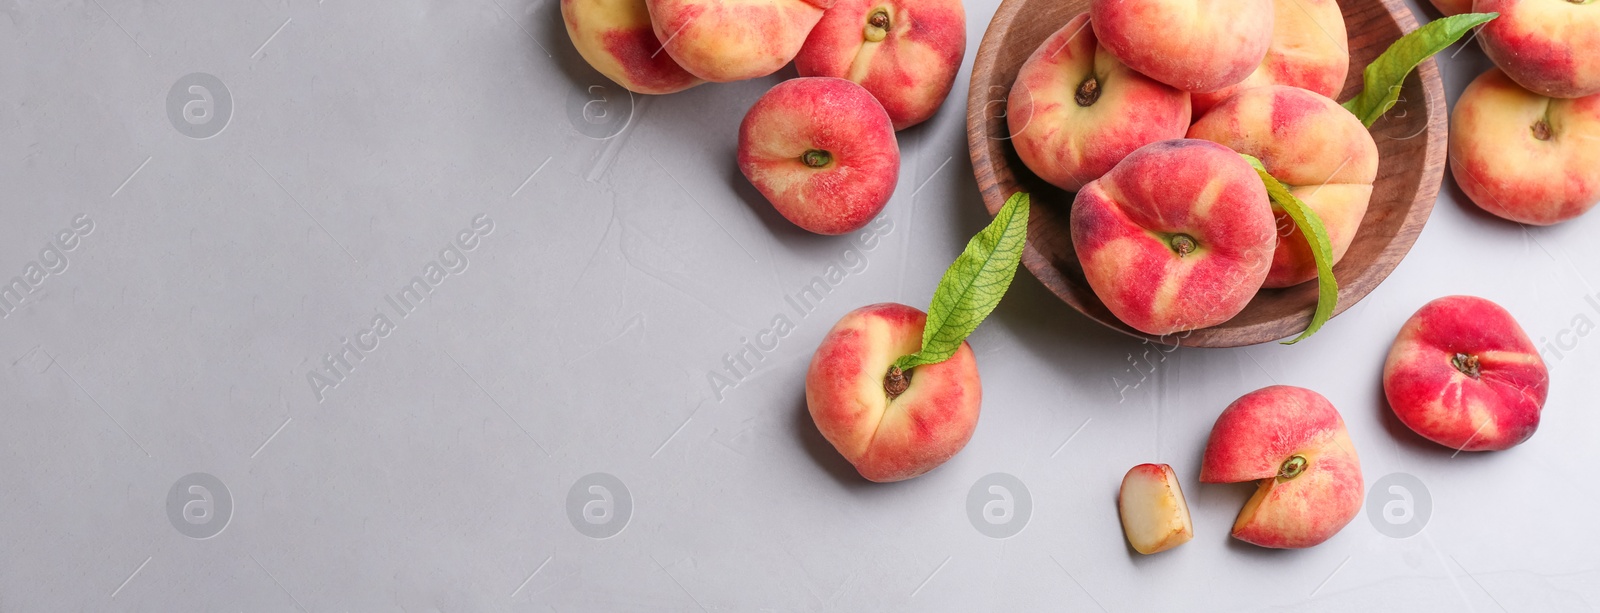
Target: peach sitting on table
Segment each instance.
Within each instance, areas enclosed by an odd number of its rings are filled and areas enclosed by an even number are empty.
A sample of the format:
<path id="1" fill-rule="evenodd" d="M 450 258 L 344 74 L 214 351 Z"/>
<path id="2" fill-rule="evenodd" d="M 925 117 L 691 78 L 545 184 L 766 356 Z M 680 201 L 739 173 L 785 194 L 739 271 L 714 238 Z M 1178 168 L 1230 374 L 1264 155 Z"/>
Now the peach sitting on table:
<path id="1" fill-rule="evenodd" d="M 1482 47 L 1491 60 L 1518 84 L 1535 93 L 1554 98 L 1576 98 L 1600 94 L 1600 0 L 1476 0 L 1473 10 L 1480 13 L 1495 12 L 1501 16 L 1482 26 L 1479 38 Z"/>
<path id="2" fill-rule="evenodd" d="M 1421 436 L 1450 448 L 1466 451 L 1504 450 L 1526 441 L 1538 427 L 1549 384 L 1547 368 L 1535 347 L 1515 319 L 1505 309 L 1486 299 L 1469 296 L 1448 296 L 1427 303 L 1404 324 L 1392 346 L 1384 366 L 1383 379 L 1386 398 L 1399 420 Z"/>
<path id="3" fill-rule="evenodd" d="M 643 94 L 665 94 L 677 92 L 704 82 L 677 65 L 670 55 L 661 52 L 662 47 L 653 30 L 649 13 L 644 0 L 562 0 L 560 6 L 566 28 L 570 38 L 582 57 L 599 72 L 630 91 Z"/>
<path id="4" fill-rule="evenodd" d="M 905 373 L 890 369 L 897 359 L 920 350 L 926 317 L 922 311 L 902 304 L 884 303 L 862 307 L 845 315 L 825 337 L 813 357 L 806 378 L 806 399 L 811 417 L 825 438 L 868 480 L 879 482 L 899 481 L 919 476 L 946 462 L 966 445 L 976 428 L 981 402 L 981 387 L 974 353 L 965 342 L 948 361 L 917 367 Z"/>
<path id="5" fill-rule="evenodd" d="M 966 41 L 966 20 L 961 0 L 838 0 L 811 32 L 794 63 L 801 76 L 827 76 L 845 78 L 861 84 L 882 103 L 897 131 L 926 121 L 940 108 L 950 91 L 964 56 Z"/>
<path id="6" fill-rule="evenodd" d="M 1269 548 L 1306 548 L 1329 540 L 1360 512 L 1364 496 L 1364 485 L 1359 460 L 1340 414 L 1325 397 L 1309 389 L 1277 385 L 1254 391 L 1233 402 L 1219 416 L 1211 432 L 1203 458 L 1201 481 L 1205 483 L 1258 482 L 1258 488 L 1235 520 L 1232 535 L 1239 540 Z"/>
<path id="7" fill-rule="evenodd" d="M 794 59 L 811 31 L 831 4 L 831 0 L 647 0 L 656 36 L 662 41 L 665 51 L 689 72 L 707 81 L 726 82 L 755 78 L 772 74 Z"/>
<path id="8" fill-rule="evenodd" d="M 1451 118 L 1449 161 L 1453 177 L 1472 202 L 1493 215 L 1519 223 L 1549 225 L 1576 218 L 1600 203 L 1600 94 L 1574 99 L 1552 99 L 1524 90 L 1499 69 L 1492 68 L 1472 82 L 1458 100 Z"/>
<path id="9" fill-rule="evenodd" d="M 896 137 L 887 114 L 869 92 L 851 81 L 829 77 L 809 77 L 786 80 L 771 89 L 752 106 L 740 126 L 737 154 L 739 169 L 786 219 L 811 232 L 834 235 L 861 229 L 884 209 L 898 182 L 899 152 Z"/>

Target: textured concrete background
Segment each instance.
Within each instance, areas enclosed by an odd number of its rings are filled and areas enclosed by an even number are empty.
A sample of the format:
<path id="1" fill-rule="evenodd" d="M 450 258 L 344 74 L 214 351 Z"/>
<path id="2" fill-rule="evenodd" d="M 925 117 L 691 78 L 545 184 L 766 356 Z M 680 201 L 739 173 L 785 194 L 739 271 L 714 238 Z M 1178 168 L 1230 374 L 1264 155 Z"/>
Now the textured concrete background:
<path id="1" fill-rule="evenodd" d="M 902 133 L 902 182 L 872 236 L 817 238 L 786 224 L 739 175 L 732 160 L 737 122 L 761 92 L 793 72 L 654 99 L 627 95 L 586 66 L 566 39 L 555 0 L 237 0 L 0 0 L 0 280 L 32 274 L 28 294 L 9 297 L 0 324 L 0 544 L 0 611 L 547 611 L 1375 609 L 1573 610 L 1600 604 L 1593 511 L 1600 354 L 1594 215 L 1551 229 L 1522 228 L 1475 213 L 1450 181 L 1415 249 L 1384 286 L 1301 345 L 1160 353 L 1075 315 L 1026 273 L 973 340 L 985 381 L 984 417 L 969 447 L 942 469 L 908 483 L 863 483 L 816 433 L 804 411 L 802 376 L 811 350 L 844 311 L 882 300 L 925 306 L 943 269 L 986 219 L 971 177 L 964 136 L 965 67 L 945 109 L 927 125 Z M 1505 453 L 1454 455 L 1411 434 L 1387 413 L 1379 387 L 1380 362 L 1398 325 L 1428 298 L 1473 292 L 1508 306 L 1546 353 L 1554 382 L 1542 429 L 1529 443 Z M 1252 487 L 1198 485 L 1199 455 L 1215 414 L 1243 392 L 1274 383 L 1305 385 L 1328 395 L 1348 421 L 1371 491 L 1367 512 L 1331 541 L 1309 551 L 1273 552 L 1230 541 L 1227 528 Z M 1145 461 L 1171 462 L 1183 478 L 1198 532 L 1192 543 L 1152 558 L 1133 555 L 1121 537 L 1113 496 L 1126 468 Z M 782 316 L 794 329 L 747 367 L 726 370 L 726 359 Z M 1442 61 L 1451 99 L 1488 63 L 1474 47 Z M 786 299 L 834 264 L 847 273 L 811 311 L 799 312 Z M 1011 493 L 1010 519 L 999 527 L 968 515 L 992 501 L 991 484 Z M 969 2 L 969 61 L 997 2 Z"/>

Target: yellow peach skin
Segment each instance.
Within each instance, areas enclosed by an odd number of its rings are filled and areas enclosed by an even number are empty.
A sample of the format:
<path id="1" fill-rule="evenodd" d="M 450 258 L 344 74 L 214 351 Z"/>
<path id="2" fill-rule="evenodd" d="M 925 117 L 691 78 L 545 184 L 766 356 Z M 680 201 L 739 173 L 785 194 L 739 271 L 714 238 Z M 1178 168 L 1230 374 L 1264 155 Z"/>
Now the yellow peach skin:
<path id="1" fill-rule="evenodd" d="M 1318 215 L 1328 232 L 1335 263 L 1344 257 L 1368 208 L 1379 163 L 1379 152 L 1369 131 L 1355 116 L 1329 98 L 1306 90 L 1283 85 L 1245 90 L 1215 108 L 1192 127 L 1188 136 L 1215 142 L 1261 159 L 1265 168 Z M 1279 240 L 1264 287 L 1288 287 L 1316 278 L 1316 269 L 1309 244 L 1286 213 L 1276 210 Z"/>
<path id="2" fill-rule="evenodd" d="M 634 92 L 644 94 L 665 94 L 678 92 L 703 82 L 680 67 L 662 47 L 654 32 L 645 0 L 561 0 L 561 10 L 568 34 L 580 54 L 589 64 L 608 78 Z"/>
<path id="3" fill-rule="evenodd" d="M 1275 0 L 1273 34 L 1266 56 L 1254 72 L 1242 82 L 1217 91 L 1193 94 L 1192 99 L 1195 119 L 1200 118 L 1217 104 L 1245 89 L 1270 85 L 1286 85 L 1306 89 L 1335 99 L 1343 88 L 1349 69 L 1349 45 L 1343 15 L 1337 0 Z"/>
<path id="4" fill-rule="evenodd" d="M 1401 327 L 1384 364 L 1383 383 L 1386 397 L 1396 416 L 1416 433 L 1447 447 L 1465 451 L 1505 450 L 1526 441 L 1536 431 L 1549 388 L 1548 370 L 1534 345 L 1509 311 L 1481 297 L 1457 295 L 1436 299 L 1423 306 Z"/>
<path id="5" fill-rule="evenodd" d="M 766 76 L 788 64 L 798 53 L 810 32 L 831 5 L 832 0 L 647 0 L 656 36 L 662 41 L 666 51 L 689 72 L 707 81 L 726 82 Z"/>
<path id="6" fill-rule="evenodd" d="M 1452 114 L 1449 160 L 1455 181 L 1475 204 L 1487 212 L 1512 221 L 1536 225 L 1549 225 L 1575 218 L 1600 203 L 1600 94 L 1574 99 L 1552 99 L 1532 93 L 1511 80 L 1504 72 L 1492 68 L 1474 80 L 1460 97 Z"/>
<path id="7" fill-rule="evenodd" d="M 1095 34 L 1109 51 L 1125 64 L 1154 79 L 1187 92 L 1210 92 L 1241 82 L 1260 65 L 1266 54 L 1272 38 L 1275 8 L 1271 0 L 1092 0 L 1090 8 Z"/>
<path id="8" fill-rule="evenodd" d="M 1024 164 L 1040 178 L 1071 192 L 1102 176 L 1133 151 L 1148 144 L 1181 137 L 1191 121 L 1189 95 L 1129 69 L 1097 44 L 1088 14 L 1081 14 L 1045 40 L 1024 63 L 1008 97 L 1007 120 L 1014 147 Z"/>

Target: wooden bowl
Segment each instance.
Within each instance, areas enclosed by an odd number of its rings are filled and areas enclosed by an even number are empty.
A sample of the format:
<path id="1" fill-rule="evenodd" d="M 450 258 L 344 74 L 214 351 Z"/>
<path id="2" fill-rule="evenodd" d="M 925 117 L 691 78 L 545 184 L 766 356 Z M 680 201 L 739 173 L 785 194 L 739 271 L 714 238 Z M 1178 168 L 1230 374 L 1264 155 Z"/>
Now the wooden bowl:
<path id="1" fill-rule="evenodd" d="M 1042 41 L 1088 7 L 1089 0 L 1004 0 L 991 21 L 976 55 L 968 101 L 968 133 L 970 154 L 984 203 L 993 216 L 1012 192 L 1029 191 L 1033 202 L 1023 263 L 1040 281 L 1064 301 L 1096 321 L 1127 334 L 1161 343 L 1209 347 L 1238 347 L 1273 341 L 1300 334 L 1310 321 L 1318 295 L 1314 281 L 1284 289 L 1262 289 L 1241 313 L 1221 325 L 1163 337 L 1140 333 L 1114 317 L 1088 285 L 1072 244 L 1068 218 L 1074 196 L 1039 179 L 1022 163 L 1010 142 L 1004 103 L 1021 65 Z M 1333 271 L 1340 285 L 1336 316 L 1370 293 L 1409 251 L 1431 211 L 1441 183 L 1446 156 L 1447 110 L 1438 68 L 1430 58 L 1406 79 L 1398 105 L 1370 128 L 1380 153 L 1380 165 L 1371 202 L 1351 247 Z M 1418 22 L 1402 0 L 1339 0 L 1349 35 L 1352 63 L 1340 101 L 1361 90 L 1361 70 Z"/>

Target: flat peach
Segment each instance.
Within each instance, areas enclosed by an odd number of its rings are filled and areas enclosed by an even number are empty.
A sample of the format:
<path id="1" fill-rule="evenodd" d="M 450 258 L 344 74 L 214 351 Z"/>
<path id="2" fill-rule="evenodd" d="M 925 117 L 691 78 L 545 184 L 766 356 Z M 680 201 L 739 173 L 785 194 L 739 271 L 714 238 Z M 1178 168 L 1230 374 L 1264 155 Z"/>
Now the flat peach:
<path id="1" fill-rule="evenodd" d="M 1076 191 L 1105 174 L 1136 149 L 1158 141 L 1181 138 L 1191 121 L 1189 95 L 1129 69 L 1098 45 L 1087 14 L 1081 14 L 1045 40 L 1023 64 L 1008 98 L 1007 119 L 1013 145 L 1026 166 L 1045 181 L 1069 191 Z"/>
<path id="2" fill-rule="evenodd" d="M 1500 70 L 1492 68 L 1472 82 L 1458 100 L 1451 119 L 1449 163 L 1457 183 L 1477 207 L 1507 220 L 1536 225 L 1549 225 L 1576 218 L 1600 203 L 1600 94 L 1574 99 L 1552 99 L 1525 90 Z"/>
<path id="3" fill-rule="evenodd" d="M 1248 304 L 1267 275 L 1276 241 L 1272 210 L 1260 175 L 1234 151 L 1210 141 L 1182 139 L 1155 143 L 1135 151 L 1103 177 L 1077 193 L 1070 219 L 1072 241 L 1088 283 L 1107 308 L 1124 323 L 1144 333 L 1159 335 L 1212 326 L 1232 318 Z"/>
<path id="4" fill-rule="evenodd" d="M 1314 546 L 1331 538 L 1359 514 L 1364 498 L 1364 484 L 1359 461 L 1340 414 L 1325 397 L 1309 389 L 1279 385 L 1256 390 L 1234 401 L 1219 416 L 1211 432 L 1204 455 L 1200 478 L 1203 483 L 1258 482 L 1258 489 L 1238 515 L 1232 531 L 1234 538 L 1268 548 L 1302 548 Z"/>
<path id="5" fill-rule="evenodd" d="M 886 380 L 894 360 L 920 350 L 926 314 L 903 304 L 887 303 L 866 306 L 846 314 L 827 334 L 814 355 L 806 376 L 806 401 L 815 424 L 827 440 L 868 480 L 880 482 L 898 481 L 919 476 L 946 462 L 966 445 L 975 430 L 981 403 L 981 387 L 974 353 L 965 342 L 948 361 L 916 367 L 907 374 L 908 383 L 893 394 Z"/>
<path id="6" fill-rule="evenodd" d="M 929 119 L 947 98 L 964 56 L 966 41 L 966 20 L 961 0 L 838 0 L 812 31 L 794 63 L 801 76 L 826 76 L 844 78 L 861 84 L 881 102 L 898 131 Z"/>
<path id="7" fill-rule="evenodd" d="M 589 64 L 608 78 L 633 92 L 644 94 L 665 94 L 677 92 L 704 82 L 677 64 L 669 54 L 662 52 L 662 47 L 653 30 L 649 13 L 644 0 L 562 0 L 560 6 L 567 32 L 579 53 Z"/>
<path id="8" fill-rule="evenodd" d="M 785 218 L 805 229 L 819 234 L 840 235 L 862 228 L 883 210 L 898 183 L 900 159 L 896 136 L 886 113 L 869 92 L 849 80 L 829 77 L 803 77 L 780 82 L 754 103 L 740 126 L 737 155 L 739 169 Z"/>
<path id="9" fill-rule="evenodd" d="M 1299 88 L 1275 85 L 1241 91 L 1195 123 L 1188 137 L 1208 140 L 1260 159 L 1264 167 L 1318 215 L 1328 232 L 1335 264 L 1344 257 L 1368 208 L 1379 166 L 1379 152 L 1369 131 L 1353 114 L 1325 96 Z M 1279 240 L 1264 287 L 1288 287 L 1314 279 L 1318 276 L 1310 245 L 1286 213 L 1276 211 Z"/>
<path id="10" fill-rule="evenodd" d="M 1275 8 L 1271 0 L 1092 0 L 1090 6 L 1093 28 L 1102 45 L 1125 64 L 1158 81 L 1190 93 L 1215 91 L 1243 81 L 1262 63 L 1272 40 Z"/>
<path id="11" fill-rule="evenodd" d="M 1534 93 L 1553 98 L 1576 98 L 1600 94 L 1600 3 L 1595 0 L 1475 0 L 1474 12 L 1499 14 L 1498 18 L 1482 26 L 1479 37 L 1480 43 L 1488 57 L 1518 84 Z"/>
<path id="12" fill-rule="evenodd" d="M 831 5 L 833 0 L 646 0 L 656 35 L 672 58 L 689 72 L 706 81 L 725 82 L 755 78 L 772 74 L 790 62 L 798 53 L 812 29 Z"/>
<path id="13" fill-rule="evenodd" d="M 1213 92 L 1195 93 L 1191 97 L 1196 119 L 1203 117 L 1211 108 L 1245 89 L 1273 85 L 1285 85 L 1309 90 L 1331 98 L 1337 97 L 1344 85 L 1349 69 L 1349 46 L 1343 15 L 1337 0 L 1275 0 L 1273 34 L 1266 56 L 1256 70 L 1240 83 Z"/>
<path id="14" fill-rule="evenodd" d="M 1490 300 L 1469 296 L 1447 296 L 1426 304 L 1403 325 L 1385 361 L 1383 380 L 1386 397 L 1397 417 L 1417 434 L 1450 448 L 1466 451 L 1504 450 L 1526 441 L 1537 429 L 1549 386 L 1548 370 L 1534 345 L 1510 313 Z"/>

